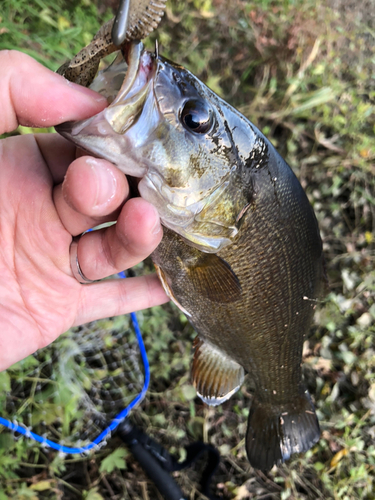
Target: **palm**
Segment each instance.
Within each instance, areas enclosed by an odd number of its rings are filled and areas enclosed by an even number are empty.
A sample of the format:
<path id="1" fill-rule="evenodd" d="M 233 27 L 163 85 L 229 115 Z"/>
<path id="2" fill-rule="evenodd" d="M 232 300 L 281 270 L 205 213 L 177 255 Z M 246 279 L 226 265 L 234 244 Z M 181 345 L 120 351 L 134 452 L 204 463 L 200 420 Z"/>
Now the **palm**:
<path id="1" fill-rule="evenodd" d="M 72 237 L 63 226 L 53 203 L 53 186 L 51 173 L 32 139 L 21 137 L 7 140 L 3 152 L 0 189 L 0 196 L 5 208 L 0 221 L 0 236 L 3 243 L 1 255 L 2 279 L 1 287 L 6 287 L 7 295 L 7 304 L 1 305 L 8 308 L 8 302 L 12 305 L 12 325 L 16 327 L 21 339 L 26 337 L 33 342 L 35 349 L 54 340 L 58 334 L 68 329 L 75 321 L 82 288 L 70 274 L 69 255 L 67 251 Z M 15 169 L 16 163 L 21 168 Z"/>

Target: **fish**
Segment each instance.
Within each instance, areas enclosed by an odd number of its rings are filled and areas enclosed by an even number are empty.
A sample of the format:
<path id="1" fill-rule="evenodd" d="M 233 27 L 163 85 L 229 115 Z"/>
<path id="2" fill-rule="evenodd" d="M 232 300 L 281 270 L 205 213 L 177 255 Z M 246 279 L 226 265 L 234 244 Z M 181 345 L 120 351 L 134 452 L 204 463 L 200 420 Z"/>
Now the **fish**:
<path id="1" fill-rule="evenodd" d="M 308 451 L 320 438 L 320 428 L 313 404 L 302 378 L 302 347 L 312 321 L 316 301 L 320 296 L 324 277 L 322 243 L 316 217 L 305 193 L 293 171 L 257 127 L 182 66 L 143 48 L 142 42 L 131 42 L 127 55 L 128 68 L 122 85 L 114 101 L 99 114 L 79 122 L 69 122 L 55 127 L 59 133 L 90 153 L 113 162 L 126 175 L 139 178 L 138 194 L 156 207 L 161 218 L 164 234 L 161 242 L 151 256 L 158 275 L 169 297 L 185 314 L 197 333 L 191 371 L 192 381 L 200 398 L 209 405 L 218 405 L 229 399 L 242 386 L 246 373 L 253 387 L 246 436 L 247 459 L 254 468 L 266 471 L 290 458 L 292 454 Z"/>

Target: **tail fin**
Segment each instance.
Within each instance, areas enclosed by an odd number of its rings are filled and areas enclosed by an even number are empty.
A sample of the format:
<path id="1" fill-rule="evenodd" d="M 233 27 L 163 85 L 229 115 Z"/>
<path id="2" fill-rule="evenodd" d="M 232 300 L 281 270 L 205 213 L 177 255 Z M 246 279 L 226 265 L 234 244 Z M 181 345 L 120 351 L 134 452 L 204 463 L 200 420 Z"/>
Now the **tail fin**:
<path id="1" fill-rule="evenodd" d="M 255 396 L 250 409 L 246 439 L 246 450 L 250 464 L 255 468 L 266 471 L 290 458 L 293 453 L 307 452 L 320 438 L 320 429 L 316 414 L 307 390 L 304 395 L 299 396 L 290 403 L 283 405 L 262 404 L 257 401 Z"/>

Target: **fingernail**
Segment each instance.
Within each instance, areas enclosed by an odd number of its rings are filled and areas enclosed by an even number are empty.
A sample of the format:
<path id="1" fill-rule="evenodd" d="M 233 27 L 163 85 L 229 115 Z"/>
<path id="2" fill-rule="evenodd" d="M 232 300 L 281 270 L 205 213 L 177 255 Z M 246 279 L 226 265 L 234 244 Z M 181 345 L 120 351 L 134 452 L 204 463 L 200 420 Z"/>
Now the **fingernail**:
<path id="1" fill-rule="evenodd" d="M 65 79 L 66 82 L 68 86 L 77 91 L 89 97 L 96 102 L 100 102 L 99 103 L 103 102 L 107 103 L 107 99 L 105 97 L 98 93 L 88 88 L 69 81 L 69 80 Z"/>
<path id="2" fill-rule="evenodd" d="M 94 173 L 96 178 L 96 192 L 94 200 L 93 207 L 96 209 L 106 205 L 114 198 L 116 191 L 117 185 L 117 181 L 113 173 L 109 167 L 108 169 L 107 163 L 103 160 L 92 158 L 87 158 L 86 162 Z"/>
<path id="3" fill-rule="evenodd" d="M 155 207 L 153 207 L 154 209 L 156 220 L 156 221 L 151 231 L 151 234 L 155 235 L 159 233 L 161 229 L 161 227 L 159 215 Z"/>

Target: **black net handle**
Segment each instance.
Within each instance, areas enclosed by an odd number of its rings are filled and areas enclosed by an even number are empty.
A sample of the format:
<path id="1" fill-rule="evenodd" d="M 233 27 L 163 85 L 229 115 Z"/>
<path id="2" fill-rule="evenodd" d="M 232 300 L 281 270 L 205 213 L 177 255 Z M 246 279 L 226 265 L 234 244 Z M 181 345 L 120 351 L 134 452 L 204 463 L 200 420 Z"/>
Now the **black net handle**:
<path id="1" fill-rule="evenodd" d="M 185 461 L 179 464 L 175 458 L 157 442 L 131 423 L 127 418 L 118 428 L 118 433 L 129 449 L 140 464 L 148 476 L 153 482 L 165 500 L 186 500 L 186 497 L 174 479 L 168 473 L 188 467 L 204 453 L 208 453 L 208 459 L 207 464 L 202 474 L 201 485 L 201 491 L 211 500 L 219 500 L 218 497 L 210 495 L 209 491 L 211 478 L 219 464 L 220 460 L 220 456 L 217 450 L 213 447 L 202 442 L 197 442 L 193 443 L 186 448 L 187 456 Z"/>

